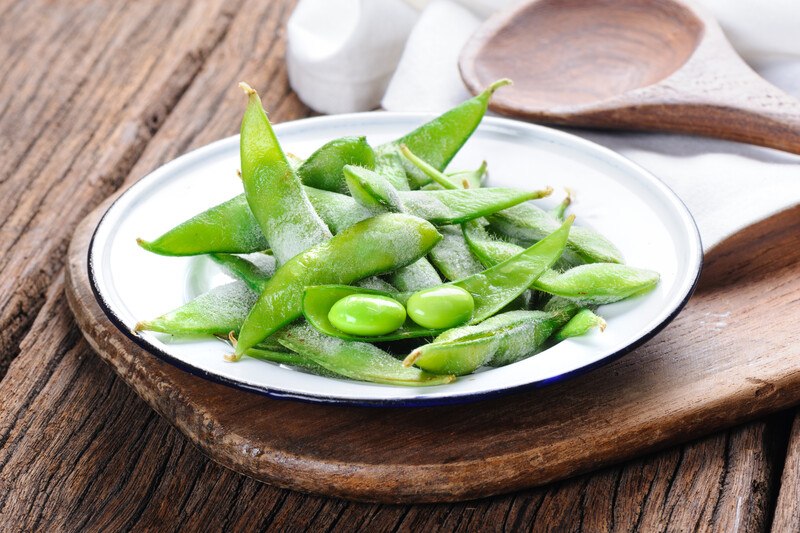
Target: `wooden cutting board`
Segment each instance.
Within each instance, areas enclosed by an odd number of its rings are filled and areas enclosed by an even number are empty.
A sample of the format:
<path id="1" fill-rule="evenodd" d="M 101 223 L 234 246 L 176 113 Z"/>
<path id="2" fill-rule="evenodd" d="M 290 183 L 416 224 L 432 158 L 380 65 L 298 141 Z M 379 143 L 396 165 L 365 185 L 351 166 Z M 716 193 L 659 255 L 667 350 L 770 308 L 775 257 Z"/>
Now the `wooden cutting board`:
<path id="1" fill-rule="evenodd" d="M 789 210 L 734 237 L 706 255 L 706 266 L 697 293 L 674 322 L 642 348 L 588 374 L 543 388 L 479 403 L 433 408 L 381 408 L 341 407 L 272 399 L 213 383 L 179 370 L 142 350 L 112 325 L 96 302 L 87 275 L 88 246 L 93 231 L 110 200 L 80 223 L 70 246 L 66 293 L 79 325 L 92 347 L 142 398 L 212 459 L 238 472 L 281 487 L 353 499 L 384 502 L 427 502 L 471 499 L 539 485 L 621 461 L 796 404 L 800 398 L 800 208 Z"/>

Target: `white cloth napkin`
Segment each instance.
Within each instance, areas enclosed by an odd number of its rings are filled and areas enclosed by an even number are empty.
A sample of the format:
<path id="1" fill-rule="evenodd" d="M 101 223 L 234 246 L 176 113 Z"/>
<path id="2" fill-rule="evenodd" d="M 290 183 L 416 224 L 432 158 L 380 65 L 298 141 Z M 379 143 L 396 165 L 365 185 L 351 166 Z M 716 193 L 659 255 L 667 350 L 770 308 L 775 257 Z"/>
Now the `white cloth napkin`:
<path id="1" fill-rule="evenodd" d="M 289 23 L 287 58 L 291 84 L 308 106 L 329 113 L 369 110 L 381 103 L 384 109 L 395 111 L 441 111 L 468 97 L 458 72 L 457 59 L 461 47 L 488 14 L 512 2 L 508 0 L 408 0 L 407 6 L 400 0 L 301 0 Z M 678 135 L 569 130 L 619 152 L 656 174 L 683 199 L 696 219 L 706 251 L 746 226 L 800 203 L 800 157 L 768 149 L 736 143 Z M 750 0 L 703 0 L 703 4 L 716 15 L 735 47 L 762 76 L 791 94 L 800 98 L 800 0 L 772 0 L 763 3 Z M 350 11 L 340 9 L 346 3 Z M 313 17 L 306 10 L 314 9 Z"/>

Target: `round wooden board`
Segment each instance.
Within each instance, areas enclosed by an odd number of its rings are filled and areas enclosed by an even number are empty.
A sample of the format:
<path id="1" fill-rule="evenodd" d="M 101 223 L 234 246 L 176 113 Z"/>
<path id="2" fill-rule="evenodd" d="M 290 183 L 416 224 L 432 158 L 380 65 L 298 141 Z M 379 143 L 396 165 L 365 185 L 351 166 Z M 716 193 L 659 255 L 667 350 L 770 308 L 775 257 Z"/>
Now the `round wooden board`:
<path id="1" fill-rule="evenodd" d="M 429 408 L 374 408 L 321 405 L 263 397 L 201 379 L 164 362 L 140 348 L 110 322 L 96 301 L 88 279 L 87 260 L 91 236 L 110 199 L 87 217 L 77 229 L 70 246 L 67 273 L 67 297 L 79 325 L 91 346 L 142 398 L 212 459 L 238 472 L 280 487 L 358 500 L 385 502 L 432 502 L 471 499 L 539 485 L 623 460 L 797 403 L 800 399 L 799 331 L 789 313 L 775 313 L 784 306 L 795 305 L 800 290 L 800 209 L 791 210 L 732 240 L 709 257 L 701 287 L 684 312 L 666 330 L 637 351 L 585 375 L 539 389 L 474 404 Z"/>

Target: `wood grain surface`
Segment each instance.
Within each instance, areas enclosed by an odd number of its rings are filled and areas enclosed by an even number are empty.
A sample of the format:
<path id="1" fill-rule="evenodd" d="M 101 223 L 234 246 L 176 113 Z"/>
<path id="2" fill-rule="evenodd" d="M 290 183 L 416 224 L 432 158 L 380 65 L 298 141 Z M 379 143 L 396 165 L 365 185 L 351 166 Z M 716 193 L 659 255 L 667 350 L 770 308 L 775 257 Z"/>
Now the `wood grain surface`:
<path id="1" fill-rule="evenodd" d="M 132 182 L 175 155 L 237 131 L 240 97 L 232 82 L 247 78 L 267 95 L 273 119 L 282 121 L 309 115 L 287 86 L 284 67 L 282 29 L 293 2 L 160 2 L 143 0 L 132 6 L 106 0 L 55 3 L 43 0 L 2 0 L 0 8 L 0 142 L 1 166 L 0 239 L 1 358 L 8 372 L 0 383 L 0 529 L 9 531 L 144 530 L 342 530 L 409 531 L 437 529 L 466 531 L 531 529 L 556 531 L 667 530 L 764 531 L 775 521 L 774 532 L 799 521 L 796 495 L 799 434 L 789 439 L 790 417 L 771 417 L 589 475 L 506 496 L 455 504 L 413 505 L 360 504 L 277 489 L 232 472 L 210 461 L 149 407 L 91 351 L 77 330 L 63 294 L 63 268 L 67 239 L 82 216 L 124 182 Z M 777 310 L 789 323 L 794 308 Z M 783 466 L 787 444 L 795 459 Z"/>
<path id="2" fill-rule="evenodd" d="M 482 25 L 463 49 L 459 64 L 464 81 L 475 94 L 495 80 L 506 77 L 514 79 L 514 85 L 497 93 L 489 106 L 495 111 L 547 123 L 605 128 L 681 132 L 734 140 L 800 153 L 800 102 L 762 79 L 736 54 L 716 21 L 702 10 L 680 0 L 528 0 L 498 13 Z"/>

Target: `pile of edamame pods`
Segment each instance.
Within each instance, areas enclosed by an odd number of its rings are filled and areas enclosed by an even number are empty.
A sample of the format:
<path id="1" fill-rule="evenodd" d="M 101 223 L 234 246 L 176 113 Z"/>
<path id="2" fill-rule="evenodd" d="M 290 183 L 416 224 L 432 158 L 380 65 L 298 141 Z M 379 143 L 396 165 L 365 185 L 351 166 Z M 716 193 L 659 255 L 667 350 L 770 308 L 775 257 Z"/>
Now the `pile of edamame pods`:
<path id="1" fill-rule="evenodd" d="M 444 384 L 484 366 L 504 366 L 537 353 L 550 344 L 606 326 L 595 308 L 652 290 L 660 279 L 658 273 L 626 265 L 614 244 L 590 228 L 573 225 L 574 215 L 565 216 L 570 197 L 548 212 L 531 201 L 551 194 L 552 188 L 533 191 L 485 186 L 486 163 L 474 170 L 451 172 L 446 167 L 479 125 L 494 91 L 510 82 L 501 79 L 476 96 L 396 140 L 373 148 L 363 136 L 330 140 L 304 161 L 283 152 L 255 90 L 241 83 L 249 99 L 241 127 L 241 175 L 244 193 L 196 215 L 152 241 L 138 240 L 142 249 L 169 257 L 206 254 L 238 281 L 219 286 L 165 315 L 139 323 L 135 328 L 179 336 L 214 335 L 231 341 L 233 353 L 225 358 L 235 362 L 245 356 L 296 367 L 319 374 L 387 384 L 416 386 Z"/>

